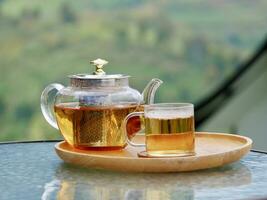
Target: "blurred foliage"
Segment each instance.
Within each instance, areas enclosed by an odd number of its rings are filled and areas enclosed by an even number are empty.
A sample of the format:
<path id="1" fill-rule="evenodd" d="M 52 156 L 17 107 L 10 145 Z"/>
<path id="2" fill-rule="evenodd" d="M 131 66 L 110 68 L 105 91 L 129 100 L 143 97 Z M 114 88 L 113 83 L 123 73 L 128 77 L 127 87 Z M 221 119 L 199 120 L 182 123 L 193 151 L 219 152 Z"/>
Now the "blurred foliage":
<path id="1" fill-rule="evenodd" d="M 41 113 L 39 103 L 40 95 L 45 86 L 53 82 L 68 84 L 67 74 L 89 73 L 93 70 L 88 61 L 99 57 L 106 59 L 111 62 L 106 68 L 107 73 L 120 73 L 132 75 L 131 85 L 141 91 L 149 80 L 155 76 L 161 79 L 166 83 L 158 90 L 156 101 L 186 101 L 195 102 L 202 98 L 217 87 L 228 76 L 236 70 L 239 64 L 247 59 L 264 38 L 266 33 L 267 1 L 263 0 L 247 1 L 236 0 L 208 1 L 187 0 L 179 1 L 171 0 L 165 1 L 153 0 L 123 0 L 103 1 L 93 0 L 89 1 L 51 0 L 44 1 L 20 0 L 0 0 L 0 7 L 0 140 L 39 139 L 49 139 L 58 138 L 59 134 L 46 123 Z"/>

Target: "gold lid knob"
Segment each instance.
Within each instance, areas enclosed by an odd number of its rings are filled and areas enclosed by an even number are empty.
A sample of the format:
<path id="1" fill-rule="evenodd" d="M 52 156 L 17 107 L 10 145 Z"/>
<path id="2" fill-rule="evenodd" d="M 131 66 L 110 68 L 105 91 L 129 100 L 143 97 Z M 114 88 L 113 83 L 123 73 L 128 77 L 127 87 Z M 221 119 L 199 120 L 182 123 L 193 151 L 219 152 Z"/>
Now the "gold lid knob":
<path id="1" fill-rule="evenodd" d="M 107 74 L 103 71 L 103 66 L 108 63 L 108 61 L 98 58 L 98 59 L 91 61 L 90 60 L 90 64 L 91 64 L 97 67 L 96 68 L 96 70 L 92 73 L 95 75 L 103 75 Z"/>

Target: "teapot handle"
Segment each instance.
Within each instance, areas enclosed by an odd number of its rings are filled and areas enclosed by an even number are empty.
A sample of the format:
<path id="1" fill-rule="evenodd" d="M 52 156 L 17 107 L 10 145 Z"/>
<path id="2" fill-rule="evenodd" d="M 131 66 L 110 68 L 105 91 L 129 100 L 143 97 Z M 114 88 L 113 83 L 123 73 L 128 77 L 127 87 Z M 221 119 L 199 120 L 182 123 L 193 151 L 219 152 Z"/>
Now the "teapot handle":
<path id="1" fill-rule="evenodd" d="M 57 125 L 53 108 L 55 102 L 55 98 L 59 90 L 63 89 L 64 87 L 64 86 L 58 83 L 54 83 L 49 85 L 43 90 L 43 91 L 41 95 L 41 110 L 44 117 L 51 126 L 57 129 L 58 129 L 58 125 Z M 55 92 L 56 89 L 56 94 Z"/>

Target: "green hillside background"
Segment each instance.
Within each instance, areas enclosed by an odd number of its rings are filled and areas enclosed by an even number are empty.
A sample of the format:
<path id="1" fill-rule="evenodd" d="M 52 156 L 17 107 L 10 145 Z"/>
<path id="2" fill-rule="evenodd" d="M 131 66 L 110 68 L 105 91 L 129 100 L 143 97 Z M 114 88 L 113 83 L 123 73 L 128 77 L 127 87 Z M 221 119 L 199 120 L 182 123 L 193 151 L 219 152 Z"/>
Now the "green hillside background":
<path id="1" fill-rule="evenodd" d="M 227 0 L 213 1 L 184 0 L 180 1 L 172 0 L 167 1 L 127 0 L 100 1 L 96 0 L 87 1 L 53 0 L 40 1 L 24 0 L 0 0 L 0 140 L 56 139 L 60 137 L 58 131 L 50 127 L 43 118 L 40 109 L 40 95 L 45 86 L 50 83 L 57 82 L 67 85 L 68 81 L 67 75 L 81 73 L 89 73 L 93 72 L 93 67 L 89 66 L 89 61 L 99 57 L 108 60 L 110 64 L 105 68 L 108 73 L 120 73 L 132 75 L 130 84 L 141 91 L 150 79 L 157 77 L 164 81 L 156 96 L 156 102 L 191 102 L 195 103 L 212 91 L 232 73 L 237 69 L 238 65 L 250 57 L 265 37 L 267 32 L 267 0 L 239 0 L 231 1 Z"/>

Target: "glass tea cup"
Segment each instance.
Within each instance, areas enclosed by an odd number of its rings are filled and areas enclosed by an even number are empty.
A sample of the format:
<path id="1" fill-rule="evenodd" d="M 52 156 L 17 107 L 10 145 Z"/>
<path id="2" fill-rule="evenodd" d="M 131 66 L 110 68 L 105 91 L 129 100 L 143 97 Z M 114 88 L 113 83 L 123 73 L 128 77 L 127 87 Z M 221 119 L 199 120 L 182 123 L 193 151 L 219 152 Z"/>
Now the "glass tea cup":
<path id="1" fill-rule="evenodd" d="M 135 112 L 131 113 L 125 118 L 124 123 L 124 128 L 127 138 L 127 143 L 132 146 L 137 147 L 146 147 L 146 151 L 139 153 L 139 156 L 152 157 L 190 156 L 195 154 L 195 138 L 194 115 L 194 108 L 193 104 L 187 103 L 160 103 L 158 104 L 144 105 L 144 112 Z M 145 144 L 138 144 L 133 142 L 127 133 L 127 124 L 130 119 L 140 117 L 144 119 L 145 133 Z"/>

